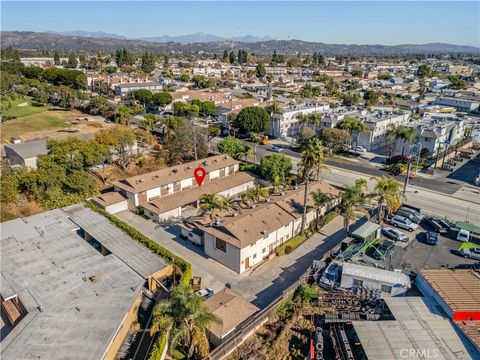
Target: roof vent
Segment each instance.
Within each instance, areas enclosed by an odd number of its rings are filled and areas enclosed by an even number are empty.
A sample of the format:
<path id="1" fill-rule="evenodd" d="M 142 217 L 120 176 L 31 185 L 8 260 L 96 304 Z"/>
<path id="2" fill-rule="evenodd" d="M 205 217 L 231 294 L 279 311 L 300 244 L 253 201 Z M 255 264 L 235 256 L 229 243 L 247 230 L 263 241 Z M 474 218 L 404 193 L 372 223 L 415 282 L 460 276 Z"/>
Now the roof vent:
<path id="1" fill-rule="evenodd" d="M 96 277 L 97 276 L 93 275 L 89 277 L 89 280 L 92 282 L 96 282 Z"/>
<path id="2" fill-rule="evenodd" d="M 250 207 L 251 209 L 256 208 L 257 205 L 256 204 L 252 204 Z"/>
<path id="3" fill-rule="evenodd" d="M 207 166 L 208 162 L 206 160 L 202 162 L 202 165 Z"/>
<path id="4" fill-rule="evenodd" d="M 179 170 L 175 168 L 173 169 L 172 170 L 173 173 L 177 173 L 178 171 Z"/>
<path id="5" fill-rule="evenodd" d="M 264 235 L 267 234 L 266 230 L 262 230 L 261 233 L 262 234 Z"/>

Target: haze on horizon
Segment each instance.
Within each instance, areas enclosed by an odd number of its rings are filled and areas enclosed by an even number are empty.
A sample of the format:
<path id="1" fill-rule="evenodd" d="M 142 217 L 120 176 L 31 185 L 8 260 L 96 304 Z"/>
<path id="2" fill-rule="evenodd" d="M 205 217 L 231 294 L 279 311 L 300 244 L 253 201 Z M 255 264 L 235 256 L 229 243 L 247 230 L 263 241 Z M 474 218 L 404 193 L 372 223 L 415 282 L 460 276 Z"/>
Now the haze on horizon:
<path id="1" fill-rule="evenodd" d="M 202 32 L 226 38 L 249 35 L 260 37 L 268 36 L 284 40 L 295 39 L 328 43 L 353 44 L 380 44 L 387 45 L 432 43 L 437 42 L 480 47 L 480 3 L 476 1 L 452 2 L 448 1 L 404 2 L 385 1 L 369 2 L 276 2 L 272 1 L 264 2 L 136 2 L 130 1 L 116 2 L 114 6 L 111 1 L 96 2 L 58 1 L 49 2 L 39 1 L 1 1 L 1 31 L 48 31 L 61 32 L 77 30 L 92 32 L 98 31 L 120 35 L 129 38 L 142 38 L 166 35 L 175 36 Z"/>

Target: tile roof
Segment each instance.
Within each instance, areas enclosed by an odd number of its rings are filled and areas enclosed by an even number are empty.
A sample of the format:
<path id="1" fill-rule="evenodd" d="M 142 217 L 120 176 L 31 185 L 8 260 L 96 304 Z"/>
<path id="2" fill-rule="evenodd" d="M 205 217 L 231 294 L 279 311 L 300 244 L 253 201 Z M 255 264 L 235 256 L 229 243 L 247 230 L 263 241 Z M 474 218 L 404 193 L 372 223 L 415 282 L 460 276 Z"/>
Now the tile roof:
<path id="1" fill-rule="evenodd" d="M 163 196 L 147 203 L 141 205 L 142 207 L 157 214 L 161 214 L 165 212 L 197 201 L 203 194 L 216 194 L 249 182 L 253 182 L 255 178 L 247 173 L 243 172 L 238 172 L 238 173 L 203 183 L 201 187 L 198 186 L 169 195 Z"/>
<path id="2" fill-rule="evenodd" d="M 461 269 L 457 270 L 443 269 L 424 269 L 419 272 L 445 302 L 449 306 L 452 311 L 457 312 L 480 311 L 480 272 L 473 270 L 466 270 Z"/>
<path id="3" fill-rule="evenodd" d="M 228 288 L 225 288 L 218 292 L 208 299 L 205 302 L 210 311 L 222 320 L 222 324 L 214 324 L 210 326 L 209 331 L 220 339 L 227 334 L 244 321 L 260 309 L 250 303 Z"/>
<path id="4" fill-rule="evenodd" d="M 198 167 L 202 167 L 208 172 L 216 170 L 233 165 L 239 164 L 239 161 L 235 160 L 227 155 L 222 154 L 166 168 L 156 171 L 131 177 L 114 183 L 114 186 L 132 193 L 137 193 L 159 187 L 163 185 L 193 177 L 193 171 Z"/>
<path id="5" fill-rule="evenodd" d="M 119 202 L 126 201 L 127 199 L 122 193 L 113 191 L 101 194 L 91 198 L 90 200 L 93 201 L 102 206 L 107 206 L 119 203 Z"/>

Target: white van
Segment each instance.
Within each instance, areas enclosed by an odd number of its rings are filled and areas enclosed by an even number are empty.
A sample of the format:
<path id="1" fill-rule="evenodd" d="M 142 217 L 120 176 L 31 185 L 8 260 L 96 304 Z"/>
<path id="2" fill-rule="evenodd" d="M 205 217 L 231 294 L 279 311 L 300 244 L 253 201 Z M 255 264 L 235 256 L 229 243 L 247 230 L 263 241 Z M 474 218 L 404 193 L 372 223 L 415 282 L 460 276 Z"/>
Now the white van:
<path id="1" fill-rule="evenodd" d="M 457 236 L 457 240 L 463 242 L 469 242 L 470 237 L 470 233 L 469 231 L 464 229 L 460 229 Z"/>

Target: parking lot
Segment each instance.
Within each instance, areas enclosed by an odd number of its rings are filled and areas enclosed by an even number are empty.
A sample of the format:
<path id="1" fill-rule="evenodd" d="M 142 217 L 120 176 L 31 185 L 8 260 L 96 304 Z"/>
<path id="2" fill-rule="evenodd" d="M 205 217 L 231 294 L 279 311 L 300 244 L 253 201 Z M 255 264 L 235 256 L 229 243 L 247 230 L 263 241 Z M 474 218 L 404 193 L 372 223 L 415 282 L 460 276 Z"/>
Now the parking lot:
<path id="1" fill-rule="evenodd" d="M 479 263 L 477 261 L 462 257 L 456 252 L 462 243 L 456 240 L 456 232 L 452 231 L 444 235 L 439 236 L 437 245 L 430 245 L 426 243 L 426 231 L 431 230 L 428 226 L 422 223 L 416 231 L 410 232 L 400 229 L 399 230 L 406 234 L 409 238 L 408 242 L 403 242 L 397 241 L 390 254 L 386 256 L 383 260 L 378 260 L 366 255 L 362 255 L 362 261 L 371 264 L 375 264 L 386 269 L 400 269 L 404 271 L 417 271 L 421 269 L 445 267 L 454 267 L 459 265 Z M 380 241 L 391 240 L 382 235 Z M 383 227 L 392 227 L 387 222 Z"/>

